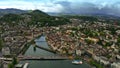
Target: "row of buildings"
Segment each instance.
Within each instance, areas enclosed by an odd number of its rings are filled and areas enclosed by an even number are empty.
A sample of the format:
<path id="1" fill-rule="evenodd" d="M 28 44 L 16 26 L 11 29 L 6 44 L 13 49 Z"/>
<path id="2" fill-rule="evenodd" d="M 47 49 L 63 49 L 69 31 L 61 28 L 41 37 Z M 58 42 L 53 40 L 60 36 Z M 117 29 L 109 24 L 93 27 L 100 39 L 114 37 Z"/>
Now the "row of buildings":
<path id="1" fill-rule="evenodd" d="M 78 21 L 76 25 L 76 21 L 74 24 L 74 19 L 72 24 L 71 24 L 55 27 L 49 27 L 43 30 L 47 31 L 46 32 L 47 38 L 48 43 L 53 49 L 54 50 L 61 54 L 65 54 L 74 56 L 75 54 L 80 55 L 84 55 L 83 59 L 84 58 L 86 58 L 85 60 L 89 61 L 91 60 L 87 59 L 85 55 L 89 53 L 92 54 L 87 56 L 87 57 L 91 57 L 96 61 L 100 63 L 105 65 L 106 66 L 108 65 L 113 67 L 118 68 L 120 62 L 120 58 L 116 57 L 119 56 L 120 56 L 120 44 L 119 39 L 120 35 L 119 30 L 120 32 L 120 26 L 104 23 L 100 22 L 96 22 L 92 23 L 88 22 Z M 77 20 L 76 18 L 75 21 Z M 76 52 L 77 50 L 77 54 Z M 86 52 L 88 53 L 85 53 Z"/>

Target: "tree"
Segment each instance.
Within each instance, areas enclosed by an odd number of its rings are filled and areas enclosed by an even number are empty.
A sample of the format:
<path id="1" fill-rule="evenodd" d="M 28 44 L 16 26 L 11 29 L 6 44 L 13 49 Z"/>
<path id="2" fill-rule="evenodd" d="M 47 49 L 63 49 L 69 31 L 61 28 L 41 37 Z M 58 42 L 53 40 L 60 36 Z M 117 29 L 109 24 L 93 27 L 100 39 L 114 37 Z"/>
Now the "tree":
<path id="1" fill-rule="evenodd" d="M 8 68 L 13 68 L 14 67 L 13 64 L 9 63 L 11 64 L 8 64 Z"/>
<path id="2" fill-rule="evenodd" d="M 98 40 L 97 44 L 102 45 L 103 45 L 102 41 L 104 41 L 99 39 L 99 42 Z"/>
<path id="3" fill-rule="evenodd" d="M 85 42 L 86 40 L 87 44 L 90 44 L 95 43 L 93 41 L 89 39 L 85 39 Z"/>
<path id="4" fill-rule="evenodd" d="M 120 38 L 117 38 L 117 43 L 115 44 L 120 45 Z"/>
<path id="5" fill-rule="evenodd" d="M 120 43 L 120 38 L 118 38 L 117 41 L 117 43 Z"/>
<path id="6" fill-rule="evenodd" d="M 1 37 L 0 38 L 0 52 L 3 46 L 3 41 Z"/>
<path id="7" fill-rule="evenodd" d="M 14 56 L 13 59 L 12 63 L 13 65 L 17 64 L 17 60 Z"/>
<path id="8" fill-rule="evenodd" d="M 34 45 L 34 49 L 33 47 L 34 53 L 36 50 L 36 45 Z"/>
<path id="9" fill-rule="evenodd" d="M 103 66 L 92 59 L 90 60 L 90 64 L 96 67 L 97 68 L 105 68 Z"/>
<path id="10" fill-rule="evenodd" d="M 104 46 L 105 47 L 111 46 L 113 43 L 114 42 L 106 42 Z"/>

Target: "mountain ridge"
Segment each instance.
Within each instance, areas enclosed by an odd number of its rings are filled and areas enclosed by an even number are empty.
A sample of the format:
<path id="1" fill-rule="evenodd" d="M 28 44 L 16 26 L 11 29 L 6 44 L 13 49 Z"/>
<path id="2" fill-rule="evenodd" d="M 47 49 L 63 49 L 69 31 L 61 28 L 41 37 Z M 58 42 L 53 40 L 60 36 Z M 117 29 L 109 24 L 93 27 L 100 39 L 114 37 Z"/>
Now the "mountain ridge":
<path id="1" fill-rule="evenodd" d="M 27 13 L 29 11 L 18 9 L 12 8 L 9 8 L 5 9 L 0 9 L 0 16 L 4 16 L 3 15 L 11 13 L 12 14 L 16 14 Z"/>

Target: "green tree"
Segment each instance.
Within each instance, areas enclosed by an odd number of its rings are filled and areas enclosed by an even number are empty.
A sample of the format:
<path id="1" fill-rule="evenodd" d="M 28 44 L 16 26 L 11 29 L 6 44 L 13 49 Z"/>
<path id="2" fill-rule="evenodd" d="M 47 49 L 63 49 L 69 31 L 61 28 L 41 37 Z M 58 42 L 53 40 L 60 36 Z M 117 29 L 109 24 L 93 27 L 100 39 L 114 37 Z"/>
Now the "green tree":
<path id="1" fill-rule="evenodd" d="M 99 42 L 98 40 L 97 44 L 102 45 L 103 45 L 102 41 L 104 41 L 99 39 Z"/>
<path id="2" fill-rule="evenodd" d="M 118 38 L 117 41 L 117 43 L 120 43 L 120 38 Z"/>
<path id="3" fill-rule="evenodd" d="M 14 56 L 13 59 L 12 63 L 13 65 L 17 64 L 17 60 Z"/>
<path id="4" fill-rule="evenodd" d="M 117 38 L 117 43 L 115 44 L 120 45 L 120 38 Z"/>
<path id="5" fill-rule="evenodd" d="M 14 68 L 13 64 L 9 63 L 11 64 L 8 64 L 8 68 Z"/>
<path id="6" fill-rule="evenodd" d="M 33 49 L 35 53 L 36 49 L 36 44 Z"/>
<path id="7" fill-rule="evenodd" d="M 105 46 L 111 46 L 113 43 L 114 42 L 106 42 Z"/>
<path id="8" fill-rule="evenodd" d="M 0 52 L 3 46 L 3 41 L 1 37 L 0 38 Z"/>
<path id="9" fill-rule="evenodd" d="M 92 59 L 91 61 L 90 59 L 90 64 L 96 67 L 97 68 L 105 68 L 103 66 L 96 62 Z"/>
<path id="10" fill-rule="evenodd" d="M 89 39 L 85 39 L 85 42 L 86 40 L 87 44 L 90 44 L 95 43 L 93 41 Z"/>

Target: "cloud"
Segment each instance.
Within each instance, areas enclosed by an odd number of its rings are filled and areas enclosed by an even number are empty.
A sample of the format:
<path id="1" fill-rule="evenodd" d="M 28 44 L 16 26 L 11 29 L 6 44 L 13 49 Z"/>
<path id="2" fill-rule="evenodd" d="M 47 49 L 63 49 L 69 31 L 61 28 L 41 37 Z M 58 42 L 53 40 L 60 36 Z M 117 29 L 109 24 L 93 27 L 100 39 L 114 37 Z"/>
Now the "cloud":
<path id="1" fill-rule="evenodd" d="M 58 4 L 62 6 L 62 8 L 61 12 L 64 12 L 62 11 L 67 12 L 69 11 L 69 12 L 73 10 L 71 10 L 72 8 L 71 4 L 72 6 L 72 2 L 64 1 L 57 1 L 59 2 L 55 2 L 54 4 Z"/>
<path id="2" fill-rule="evenodd" d="M 86 2 L 80 3 L 75 3 L 67 1 L 61 1 L 54 3 L 56 4 L 60 4 L 63 8 L 64 9 L 60 12 L 71 13 L 80 13 L 87 12 L 91 12 L 96 9 L 97 9 L 96 5 L 95 5 L 91 3 Z"/>
<path id="3" fill-rule="evenodd" d="M 77 0 L 79 1 L 73 0 L 0 0 L 0 8 L 16 8 L 20 9 L 29 10 L 39 9 L 45 12 L 54 12 L 63 13 L 61 12 L 66 13 L 74 13 L 78 14 L 82 13 L 80 14 L 84 13 L 82 14 L 87 13 L 85 14 L 90 13 L 97 13 L 101 14 L 103 13 L 107 14 L 118 15 L 120 16 L 120 1 L 118 0 L 110 0 L 112 1 L 106 0 Z"/>
<path id="4" fill-rule="evenodd" d="M 63 8 L 64 9 L 60 12 L 66 13 L 70 13 L 81 14 L 106 14 L 115 15 L 119 15 L 120 17 L 120 2 L 115 2 L 111 3 L 105 2 L 100 2 L 99 4 L 92 2 L 94 3 L 88 2 L 81 2 L 75 3 L 77 2 L 63 1 L 59 1 L 54 4 L 60 4 Z"/>
<path id="5" fill-rule="evenodd" d="M 35 1 L 32 1 L 28 0 L 30 1 L 25 0 L 27 1 L 21 0 L 16 0 L 12 1 L 14 0 L 8 0 L 10 1 L 7 0 L 5 1 L 1 1 L 0 4 L 0 8 L 14 8 L 26 10 L 30 10 L 39 9 L 45 12 L 60 12 L 61 8 L 62 9 L 61 5 L 57 4 L 54 4 L 50 2 L 41 2 L 37 1 L 39 2 Z"/>

